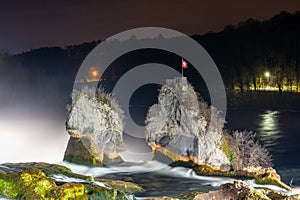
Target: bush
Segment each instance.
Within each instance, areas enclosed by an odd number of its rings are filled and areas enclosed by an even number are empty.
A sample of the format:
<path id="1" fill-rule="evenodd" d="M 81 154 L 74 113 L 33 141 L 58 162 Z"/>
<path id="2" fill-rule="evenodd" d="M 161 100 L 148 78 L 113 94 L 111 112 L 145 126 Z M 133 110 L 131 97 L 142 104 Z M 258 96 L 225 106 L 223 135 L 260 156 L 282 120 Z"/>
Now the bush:
<path id="1" fill-rule="evenodd" d="M 273 166 L 272 165 L 272 161 L 271 156 L 266 148 L 265 148 L 259 144 L 258 140 L 256 140 L 256 135 L 254 132 L 250 131 L 251 132 L 245 131 L 242 132 L 238 131 L 234 131 L 231 135 L 227 134 L 226 137 L 227 142 L 231 151 L 235 152 L 235 156 L 232 167 L 236 170 L 253 167 L 264 167 L 264 168 Z"/>

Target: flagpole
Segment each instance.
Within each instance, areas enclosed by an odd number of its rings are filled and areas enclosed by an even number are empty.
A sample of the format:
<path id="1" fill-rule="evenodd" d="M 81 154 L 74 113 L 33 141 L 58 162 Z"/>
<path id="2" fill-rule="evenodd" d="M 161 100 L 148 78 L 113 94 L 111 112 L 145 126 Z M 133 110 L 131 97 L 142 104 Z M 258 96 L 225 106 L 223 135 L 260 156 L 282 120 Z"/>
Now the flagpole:
<path id="1" fill-rule="evenodd" d="M 183 70 L 188 68 L 188 64 L 185 60 L 184 61 L 182 57 L 181 63 L 182 73 L 182 77 L 184 77 L 183 71 L 185 71 Z"/>

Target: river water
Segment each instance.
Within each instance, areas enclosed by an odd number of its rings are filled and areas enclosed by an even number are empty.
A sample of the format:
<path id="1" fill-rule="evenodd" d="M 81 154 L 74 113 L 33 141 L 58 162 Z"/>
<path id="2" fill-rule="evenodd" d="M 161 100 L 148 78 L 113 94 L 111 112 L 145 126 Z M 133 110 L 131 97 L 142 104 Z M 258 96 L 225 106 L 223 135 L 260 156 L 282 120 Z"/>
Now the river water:
<path id="1" fill-rule="evenodd" d="M 288 184 L 293 180 L 292 183 L 295 188 L 294 193 L 298 193 L 300 184 L 300 161 L 298 153 L 300 149 L 299 143 L 300 137 L 298 130 L 300 119 L 300 112 L 289 110 L 229 110 L 227 113 L 227 124 L 225 128 L 229 130 L 251 130 L 257 132 L 257 137 L 265 147 L 269 150 L 272 155 L 274 166 L 284 181 Z M 139 184 L 145 189 L 144 193 L 135 195 L 141 199 L 149 197 L 174 196 L 191 191 L 203 191 L 216 190 L 222 184 L 235 181 L 234 179 L 223 177 L 211 177 L 199 176 L 194 173 L 192 169 L 177 167 L 174 168 L 158 162 L 149 161 L 129 162 L 115 166 L 111 166 L 107 168 L 91 168 L 84 166 L 79 166 L 67 163 L 62 163 L 77 173 L 88 175 L 95 177 L 105 178 L 119 180 L 130 181 Z M 249 184 L 255 186 L 252 180 L 247 180 Z M 277 190 L 279 190 L 279 187 L 267 186 Z"/>
<path id="2" fill-rule="evenodd" d="M 252 130 L 256 132 L 259 140 L 270 152 L 272 155 L 274 166 L 285 182 L 289 184 L 292 179 L 292 184 L 296 185 L 300 185 L 300 130 L 300 111 L 292 110 L 229 110 L 227 113 L 227 119 L 228 123 L 226 127 L 231 130 Z"/>
<path id="3" fill-rule="evenodd" d="M 299 157 L 300 147 L 299 143 L 300 139 L 299 128 L 300 116 L 300 112 L 295 110 L 243 110 L 229 110 L 226 117 L 227 123 L 226 128 L 230 130 L 252 130 L 257 132 L 257 137 L 266 147 L 271 153 L 273 158 L 274 166 L 285 182 L 289 184 L 291 180 L 295 188 L 292 193 L 300 193 L 300 161 Z M 191 169 L 180 167 L 173 167 L 154 161 L 149 161 L 127 162 L 117 166 L 92 168 L 85 166 L 74 165 L 67 163 L 58 163 L 71 168 L 74 172 L 95 177 L 129 181 L 139 184 L 145 189 L 145 193 L 135 195 L 140 199 L 151 197 L 174 196 L 191 191 L 203 191 L 216 190 L 222 184 L 235 181 L 234 179 L 222 177 L 208 177 L 196 175 Z M 147 152 L 149 149 L 146 144 L 145 139 L 141 139 L 133 142 L 141 144 L 130 144 L 129 146 L 138 147 L 140 152 Z M 147 108 L 139 108 L 135 110 L 139 113 L 140 122 L 142 122 L 147 111 Z M 251 180 L 248 180 L 249 184 L 255 185 Z M 276 187 L 272 189 L 280 189 Z"/>
<path id="4" fill-rule="evenodd" d="M 155 161 L 141 161 L 132 163 L 128 162 L 108 167 L 96 167 L 92 168 L 85 166 L 81 166 L 64 162 L 60 164 L 72 169 L 73 172 L 98 178 L 103 178 L 107 179 L 129 181 L 138 184 L 144 188 L 145 192 L 135 194 L 138 199 L 167 196 L 175 196 L 193 191 L 207 192 L 213 190 L 217 190 L 220 185 L 226 183 L 231 183 L 236 179 L 225 177 L 199 176 L 191 169 L 180 167 L 171 167 L 165 164 Z M 278 191 L 286 192 L 286 191 L 276 186 L 270 185 L 258 185 L 254 183 L 254 180 L 243 180 L 255 187 L 266 187 Z M 294 194 L 300 192 L 298 187 L 287 193 L 290 194 Z"/>
<path id="5" fill-rule="evenodd" d="M 234 130 L 244 131 L 245 130 L 256 132 L 257 138 L 260 142 L 263 145 L 268 149 L 272 156 L 274 167 L 281 176 L 284 181 L 289 185 L 292 180 L 292 184 L 300 186 L 300 110 L 279 110 L 257 109 L 236 109 L 238 110 L 228 109 L 226 116 L 226 121 L 225 128 L 230 132 Z M 147 111 L 147 107 L 135 107 L 133 110 L 133 119 L 138 123 L 142 125 Z M 140 148 L 140 151 L 149 151 L 149 149 L 144 149 Z M 143 140 L 145 146 L 148 146 Z M 130 141 L 134 141 L 131 137 Z M 134 146 L 132 143 L 130 147 Z M 134 142 L 138 144 L 138 141 Z"/>

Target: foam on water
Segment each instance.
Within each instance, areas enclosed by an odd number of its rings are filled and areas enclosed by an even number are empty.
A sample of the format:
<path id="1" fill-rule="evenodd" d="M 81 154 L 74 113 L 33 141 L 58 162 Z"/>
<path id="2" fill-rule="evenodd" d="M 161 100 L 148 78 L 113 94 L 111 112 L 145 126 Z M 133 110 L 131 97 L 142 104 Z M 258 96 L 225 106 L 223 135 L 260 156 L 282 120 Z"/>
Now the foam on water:
<path id="1" fill-rule="evenodd" d="M 126 172 L 131 173 L 140 173 L 151 172 L 161 170 L 166 171 L 172 169 L 169 166 L 159 162 L 155 161 L 143 162 L 145 161 L 139 161 L 141 162 L 129 163 L 123 163 L 121 164 L 108 167 L 90 167 L 68 163 L 69 162 L 58 163 L 69 168 L 75 173 L 96 177 L 102 176 L 107 174 L 120 173 Z"/>
<path id="2" fill-rule="evenodd" d="M 300 194 L 300 187 L 296 187 L 292 189 L 292 190 L 287 192 L 288 195 L 295 195 Z"/>
<path id="3" fill-rule="evenodd" d="M 256 187 L 264 188 L 268 188 L 275 191 L 282 192 L 286 193 L 288 191 L 278 186 L 274 185 L 266 185 L 256 184 L 254 180 L 245 180 L 245 182 L 253 187 L 258 188 Z"/>
<path id="4" fill-rule="evenodd" d="M 97 181 L 89 181 L 77 178 L 71 178 L 61 174 L 55 174 L 48 177 L 51 178 L 55 180 L 55 181 L 62 182 L 70 182 L 83 183 L 87 183 L 92 184 L 106 188 L 110 188 L 108 186 L 101 182 Z"/>
<path id="5" fill-rule="evenodd" d="M 142 162 L 130 163 L 124 163 L 119 165 L 115 165 L 110 167 L 90 167 L 73 164 L 67 162 L 59 163 L 69 168 L 74 172 L 80 174 L 89 176 L 98 177 L 109 174 L 120 173 L 143 173 L 154 172 L 158 174 L 165 175 L 171 177 L 181 178 L 194 179 L 205 181 L 204 185 L 210 185 L 214 187 L 220 186 L 225 183 L 232 183 L 235 179 L 223 177 L 201 176 L 197 175 L 192 169 L 181 167 L 171 167 L 165 164 L 155 161 L 149 161 L 145 162 L 141 161 Z"/>
<path id="6" fill-rule="evenodd" d="M 90 167 L 73 164 L 66 162 L 58 163 L 65 166 L 69 168 L 74 172 L 79 174 L 97 177 L 103 176 L 108 174 L 127 173 L 131 174 L 146 173 L 152 172 L 158 174 L 176 178 L 188 179 L 201 180 L 201 185 L 208 185 L 214 187 L 218 187 L 223 184 L 228 183 L 232 183 L 237 179 L 232 178 L 222 177 L 204 176 L 200 176 L 195 173 L 192 169 L 181 167 L 171 167 L 165 164 L 155 161 L 139 161 L 141 162 L 129 163 L 124 163 L 108 167 Z M 285 194 L 291 195 L 300 194 L 300 187 L 295 188 L 290 191 L 286 191 L 286 190 L 274 185 L 264 185 L 256 184 L 254 180 L 245 180 L 248 184 L 254 187 L 262 187 L 271 189 L 275 191 L 282 192 L 287 193 Z"/>

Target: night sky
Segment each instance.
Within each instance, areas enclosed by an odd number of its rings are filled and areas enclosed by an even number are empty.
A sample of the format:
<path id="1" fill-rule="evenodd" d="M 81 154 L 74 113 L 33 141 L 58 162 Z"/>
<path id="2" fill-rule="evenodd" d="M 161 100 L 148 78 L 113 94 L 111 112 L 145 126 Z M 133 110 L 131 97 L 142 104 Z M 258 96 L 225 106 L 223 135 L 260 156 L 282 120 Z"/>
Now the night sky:
<path id="1" fill-rule="evenodd" d="M 233 0 L 222 1 L 218 0 L 202 1 L 198 0 L 192 1 L 181 1 L 177 0 L 167 1 L 154 0 L 150 1 L 132 0 L 121 1 L 101 0 L 75 0 L 71 1 L 57 0 L 48 1 L 34 0 L 1 0 L 0 5 L 0 48 L 11 53 L 18 53 L 31 49 L 46 46 L 62 46 L 103 39 L 125 30 L 138 27 L 149 26 L 156 26 L 174 29 L 187 34 L 202 34 L 211 31 L 218 31 L 228 24 L 236 24 L 241 21 L 251 18 L 262 20 L 267 19 L 284 10 L 294 12 L 300 9 L 300 4 L 299 0 L 290 0 L 286 1 L 282 0 L 253 0 L 249 1 Z"/>

